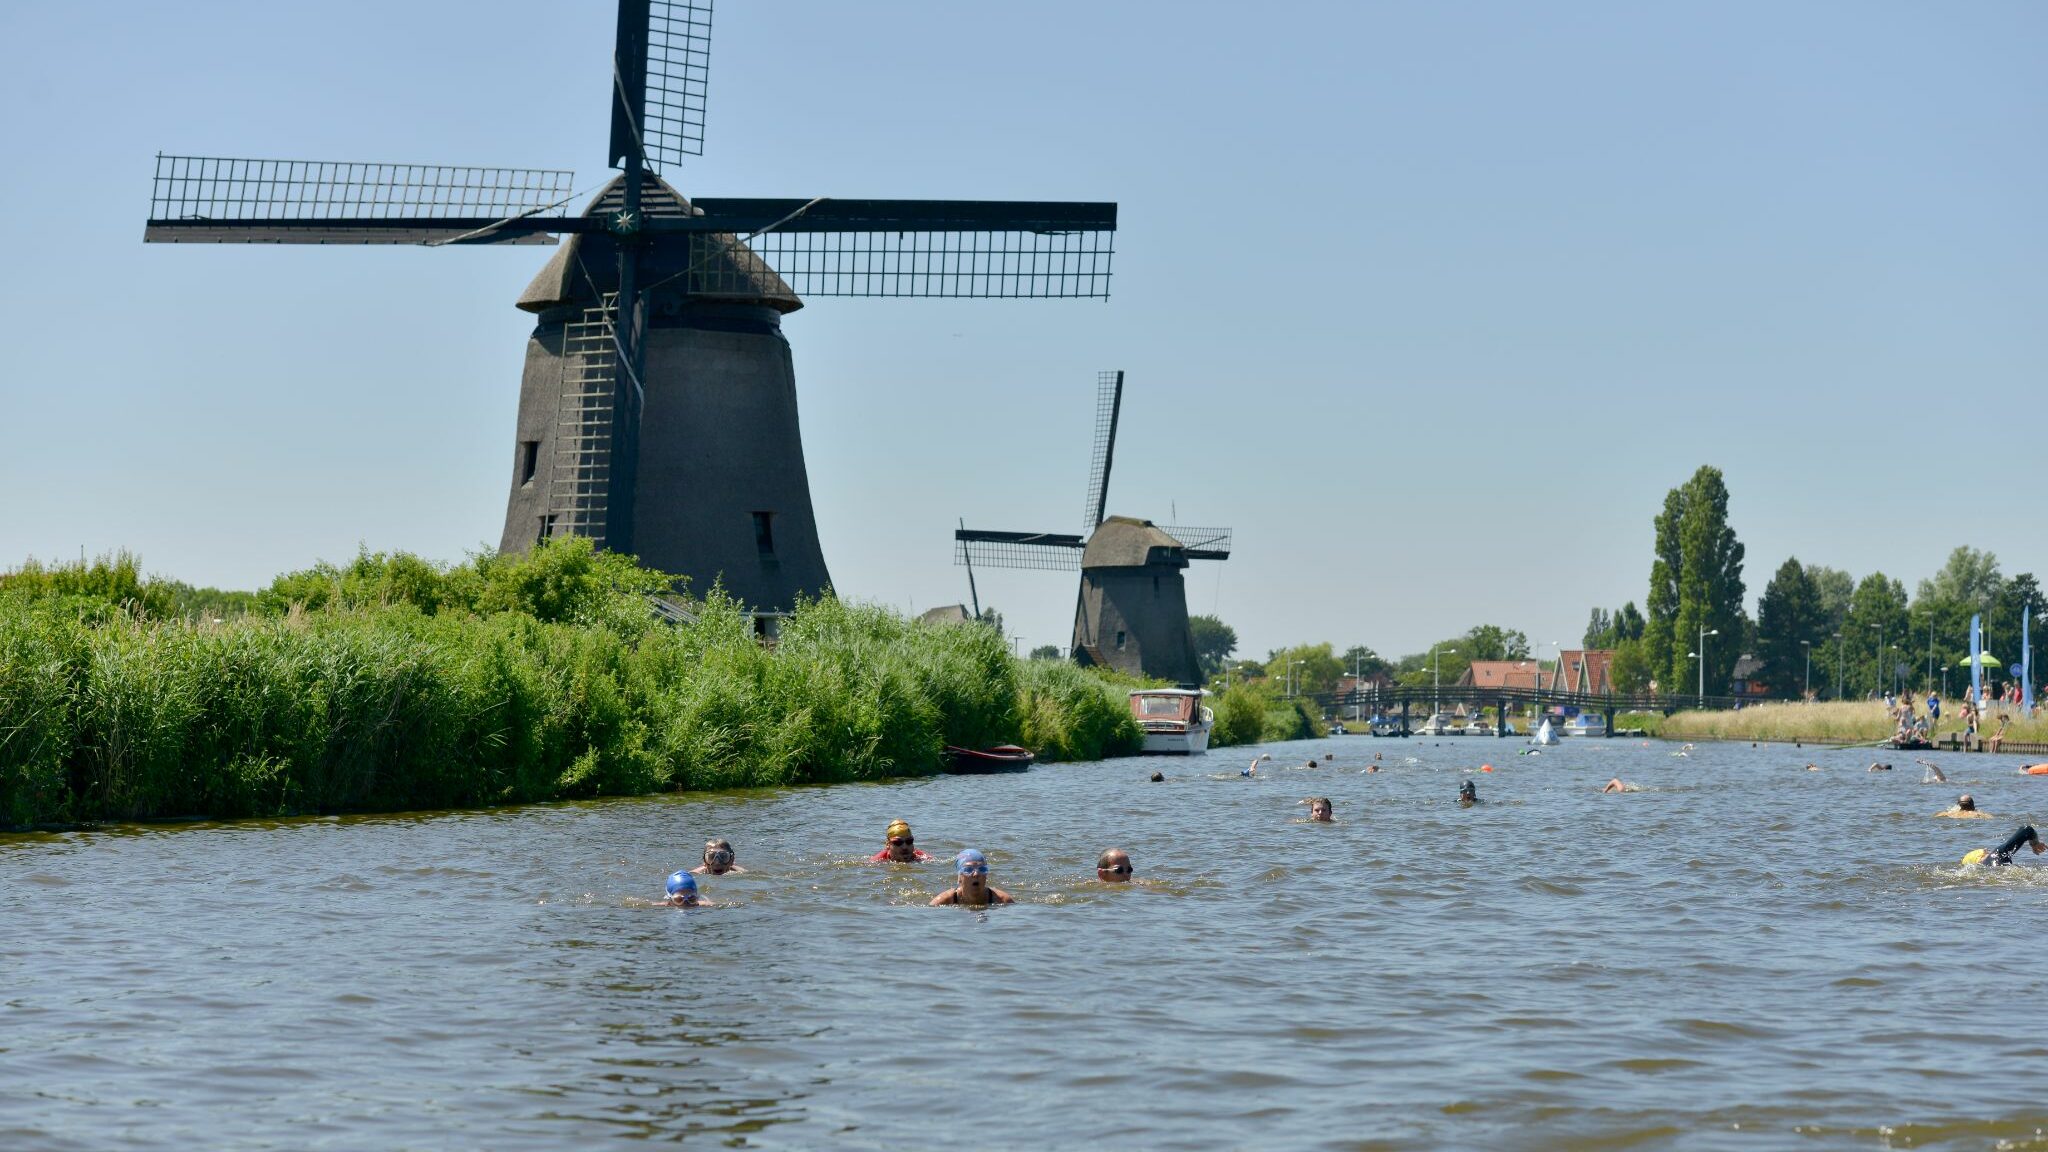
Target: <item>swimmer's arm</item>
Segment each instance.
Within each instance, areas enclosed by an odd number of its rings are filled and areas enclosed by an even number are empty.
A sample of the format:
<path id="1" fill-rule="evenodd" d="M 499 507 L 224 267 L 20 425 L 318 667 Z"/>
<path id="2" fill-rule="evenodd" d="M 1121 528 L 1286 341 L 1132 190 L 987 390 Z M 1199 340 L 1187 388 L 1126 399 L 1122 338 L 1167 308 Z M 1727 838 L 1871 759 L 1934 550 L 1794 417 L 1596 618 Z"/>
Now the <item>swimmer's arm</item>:
<path id="1" fill-rule="evenodd" d="M 992 886 L 989 889 L 992 903 L 997 904 L 1009 904 L 1014 903 L 1013 898 L 1006 892 Z"/>
<path id="2" fill-rule="evenodd" d="M 929 906 L 944 906 L 958 903 L 958 889 L 950 889 L 932 898 Z"/>

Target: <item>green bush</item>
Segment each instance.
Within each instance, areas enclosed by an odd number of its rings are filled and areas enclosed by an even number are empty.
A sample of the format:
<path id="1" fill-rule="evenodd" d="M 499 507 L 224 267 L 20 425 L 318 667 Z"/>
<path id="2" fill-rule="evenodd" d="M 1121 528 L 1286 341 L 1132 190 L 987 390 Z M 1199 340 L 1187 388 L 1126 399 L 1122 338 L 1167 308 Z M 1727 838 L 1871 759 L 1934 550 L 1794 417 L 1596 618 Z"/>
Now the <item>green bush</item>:
<path id="1" fill-rule="evenodd" d="M 1211 736 L 1211 745 L 1220 747 L 1254 744 L 1265 741 L 1267 714 L 1275 703 L 1270 691 L 1261 685 L 1239 684 L 1229 688 L 1213 701 L 1215 724 Z"/>
<path id="2" fill-rule="evenodd" d="M 568 540 L 515 557 L 484 556 L 445 570 L 406 555 L 363 553 L 347 566 L 321 565 L 277 578 L 248 615 L 151 613 L 152 591 L 185 586 L 142 579 L 131 557 L 63 576 L 28 567 L 0 587 L 0 824 L 443 807 L 692 789 L 870 780 L 940 771 L 947 747 L 1023 743 L 1053 761 L 1135 753 L 1142 741 L 1126 699 L 1137 682 L 1056 662 L 1015 660 L 992 627 L 923 625 L 881 608 L 826 599 L 799 605 L 772 650 L 756 642 L 749 616 L 714 588 L 688 625 L 657 623 L 645 597 L 673 589 L 671 578 Z"/>

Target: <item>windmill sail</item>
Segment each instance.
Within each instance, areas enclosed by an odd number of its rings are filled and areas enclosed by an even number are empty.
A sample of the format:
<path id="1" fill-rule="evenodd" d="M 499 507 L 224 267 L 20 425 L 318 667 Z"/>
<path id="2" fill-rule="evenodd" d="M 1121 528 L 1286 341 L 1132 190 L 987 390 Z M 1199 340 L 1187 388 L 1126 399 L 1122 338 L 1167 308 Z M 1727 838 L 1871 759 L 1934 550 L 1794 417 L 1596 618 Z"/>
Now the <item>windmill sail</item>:
<path id="1" fill-rule="evenodd" d="M 559 230 L 571 192 L 573 173 L 568 170 L 158 155 L 144 240 L 161 243 L 376 244 L 469 243 L 555 243 L 547 233 Z"/>
<path id="2" fill-rule="evenodd" d="M 1092 532 L 1102 521 L 1104 516 L 1123 386 L 1123 371 L 1099 372 L 1094 441 L 1091 458 L 1086 504 L 1084 508 L 1083 532 Z"/>
<path id="3" fill-rule="evenodd" d="M 955 561 L 959 564 L 979 564 L 986 568 L 1078 571 L 1085 544 L 1083 536 L 1075 535 L 963 529 L 956 530 Z"/>
<path id="4" fill-rule="evenodd" d="M 1161 530 L 1171 536 L 1183 546 L 1186 558 L 1190 560 L 1223 560 L 1229 557 L 1232 544 L 1232 530 L 1228 528 L 1213 528 L 1160 525 Z"/>

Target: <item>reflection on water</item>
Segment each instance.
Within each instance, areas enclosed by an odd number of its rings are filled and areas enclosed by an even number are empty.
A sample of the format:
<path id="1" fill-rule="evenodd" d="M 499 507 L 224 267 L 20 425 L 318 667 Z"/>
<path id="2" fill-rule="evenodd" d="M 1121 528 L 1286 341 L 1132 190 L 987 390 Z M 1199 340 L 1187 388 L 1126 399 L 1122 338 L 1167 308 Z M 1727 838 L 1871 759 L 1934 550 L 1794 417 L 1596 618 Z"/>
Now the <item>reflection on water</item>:
<path id="1" fill-rule="evenodd" d="M 610 1135 L 798 1148 L 972 1147 L 2048 1147 L 2048 1047 L 2037 1018 L 2048 984 L 2034 956 L 2048 910 L 2048 866 L 1964 871 L 1954 861 L 2025 820 L 2048 824 L 2048 782 L 2011 775 L 2018 758 L 1951 757 L 1949 785 L 1865 770 L 1869 754 L 1707 744 L 1678 759 L 1668 746 L 1599 740 L 1518 758 L 1513 742 L 1348 739 L 1285 747 L 1251 779 L 1236 775 L 1246 756 L 1044 767 L 1024 775 L 607 802 L 487 812 L 139 828 L 0 838 L 0 1146 L 12 1148 L 565 1147 Z M 950 867 L 862 864 L 899 816 L 937 856 L 980 847 L 1018 906 L 980 912 L 922 907 L 951 883 Z M 715 835 L 733 840 L 746 874 L 699 878 L 717 909 L 659 908 L 661 880 Z M 1111 845 L 1133 854 L 1137 884 L 1097 884 L 1093 861 Z M 1966 786 L 1998 821 L 1933 819 Z M 1301 799 L 1331 796 L 1337 823 L 1306 823 Z M 1454 802 L 1464 780 L 1476 780 L 1482 804 Z M 1601 795 L 1615 775 L 1646 790 Z"/>

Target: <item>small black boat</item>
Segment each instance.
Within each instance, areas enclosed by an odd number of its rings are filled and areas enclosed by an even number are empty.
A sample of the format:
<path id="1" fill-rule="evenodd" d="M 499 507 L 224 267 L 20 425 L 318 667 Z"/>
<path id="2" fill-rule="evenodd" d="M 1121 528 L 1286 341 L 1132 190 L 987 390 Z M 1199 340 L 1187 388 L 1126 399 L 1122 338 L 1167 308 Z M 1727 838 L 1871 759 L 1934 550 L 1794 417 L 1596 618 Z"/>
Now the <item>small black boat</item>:
<path id="1" fill-rule="evenodd" d="M 1018 772 L 1028 770 L 1035 761 L 1034 753 L 1016 745 L 1000 745 L 979 750 L 950 746 L 946 746 L 947 760 L 946 773 L 958 775 Z"/>

